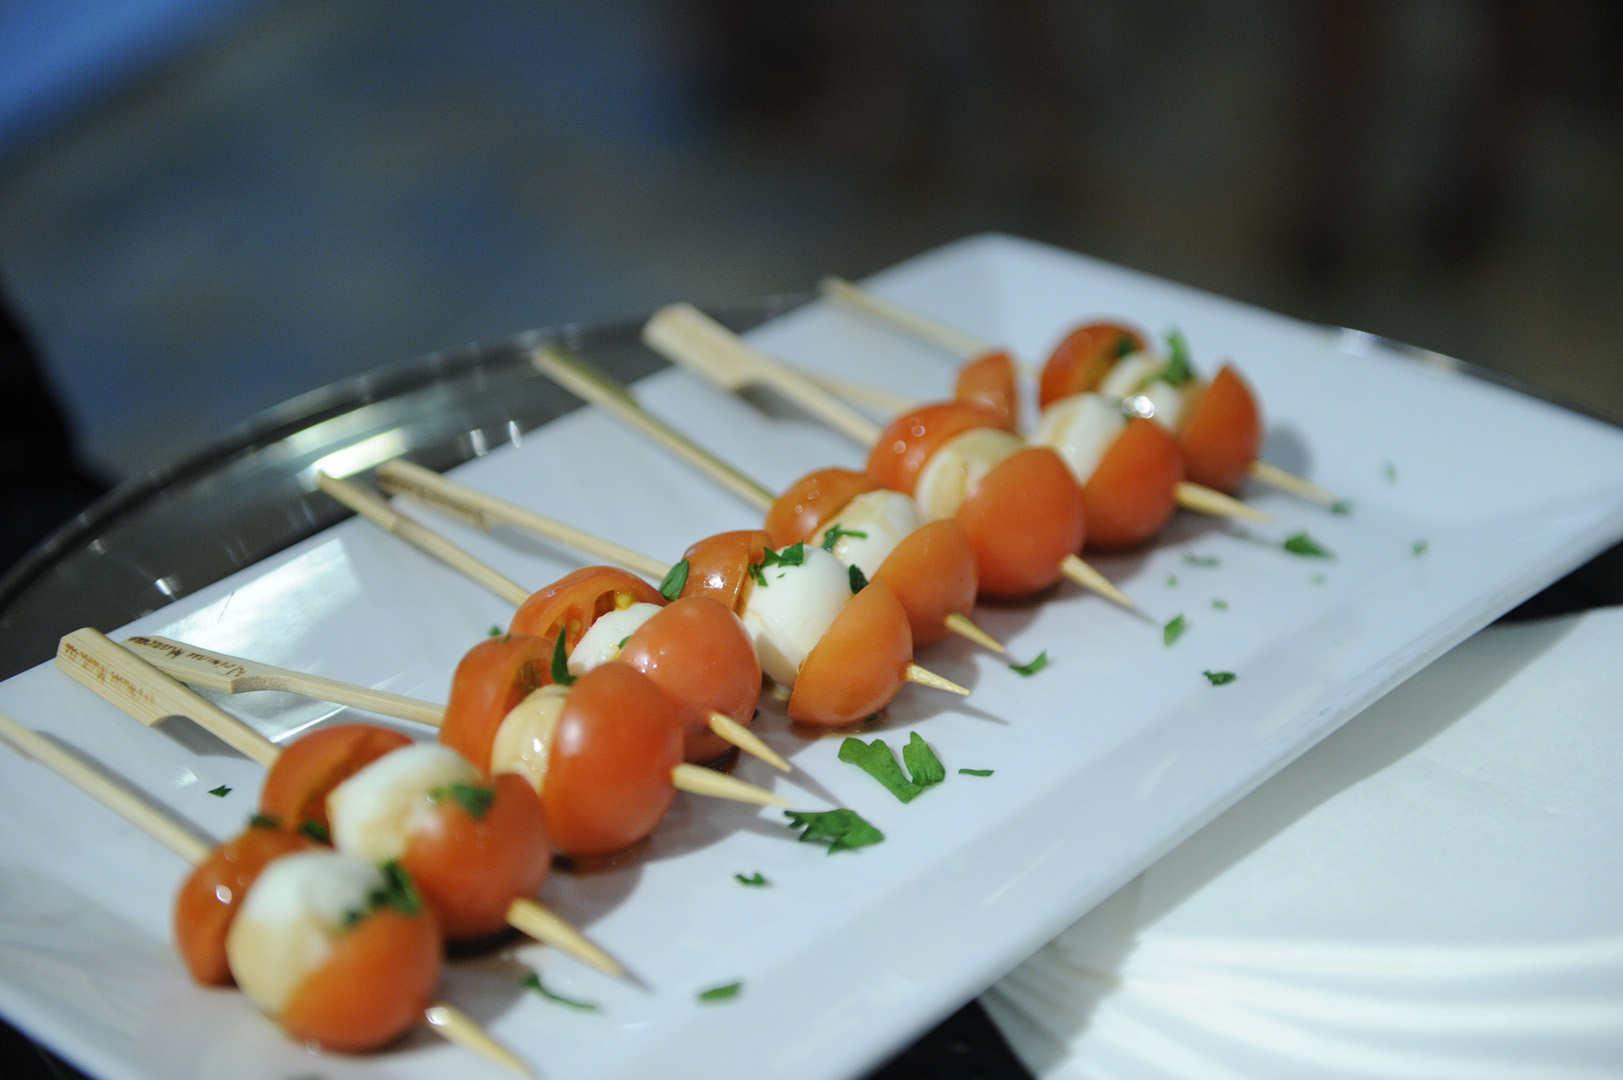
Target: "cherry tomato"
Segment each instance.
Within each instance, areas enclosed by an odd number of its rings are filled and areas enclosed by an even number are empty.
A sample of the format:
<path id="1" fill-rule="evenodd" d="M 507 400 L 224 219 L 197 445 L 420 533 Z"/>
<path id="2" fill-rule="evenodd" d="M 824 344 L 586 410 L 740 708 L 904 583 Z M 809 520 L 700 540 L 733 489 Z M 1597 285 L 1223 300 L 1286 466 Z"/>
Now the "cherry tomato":
<path id="1" fill-rule="evenodd" d="M 979 405 L 998 418 L 998 426 L 1010 432 L 1018 431 L 1019 403 L 1015 365 L 1009 354 L 1003 350 L 981 354 L 961 368 L 955 384 L 954 396 L 957 400 Z"/>
<path id="2" fill-rule="evenodd" d="M 925 405 L 897 417 L 883 429 L 868 457 L 867 470 L 886 487 L 910 495 L 914 493 L 919 475 L 928 459 L 941 445 L 954 436 L 976 428 L 998 426 L 997 416 L 981 407 L 967 402 L 952 401 Z"/>
<path id="3" fill-rule="evenodd" d="M 430 1003 L 441 972 L 443 940 L 432 914 L 426 906 L 413 915 L 385 906 L 367 913 L 336 942 L 334 950 L 322 966 L 305 976 L 294 990 L 277 1020 L 292 1037 L 340 1052 L 361 1052 L 387 1045 L 419 1021 Z"/>
<path id="4" fill-rule="evenodd" d="M 389 752 L 411 744 L 411 738 L 394 730 L 363 724 L 347 724 L 319 728 L 302 736 L 287 746 L 268 771 L 261 793 L 261 813 L 278 819 L 284 828 L 294 831 L 308 824 L 330 828 L 326 805 L 327 794 L 340 783 Z"/>
<path id="5" fill-rule="evenodd" d="M 1263 428 L 1260 410 L 1249 388 L 1231 365 L 1224 365 L 1210 384 L 1202 390 L 1184 420 L 1179 434 L 1186 477 L 1192 481 L 1220 491 L 1232 493 L 1244 482 L 1261 447 Z"/>
<path id="6" fill-rule="evenodd" d="M 283 855 L 310 848 L 314 842 L 296 833 L 270 824 L 253 824 L 237 837 L 215 848 L 186 878 L 177 895 L 172 926 L 179 953 L 193 978 L 202 985 L 228 985 L 233 981 L 225 949 L 225 938 L 238 906 L 264 867 Z"/>
<path id="7" fill-rule="evenodd" d="M 1092 518 L 1084 509 L 1084 495 L 1061 457 L 1049 447 L 1029 446 L 1010 456 L 988 472 L 972 490 L 957 514 L 974 552 L 981 595 L 1015 599 L 1055 585 L 1061 577 L 1060 564 L 1067 555 L 1079 553 Z"/>
<path id="8" fill-rule="evenodd" d="M 684 557 L 689 563 L 688 577 L 680 596 L 705 595 L 717 600 L 737 614 L 743 605 L 743 587 L 748 578 L 748 566 L 761 564 L 766 547 L 774 547 L 770 535 L 763 529 L 724 532 L 702 539 L 687 549 Z"/>
<path id="9" fill-rule="evenodd" d="M 875 580 L 852 597 L 802 663 L 787 707 L 791 720 L 817 726 L 847 726 L 876 713 L 892 700 L 905 679 L 905 672 L 913 657 L 912 640 L 906 613 L 890 588 Z"/>
<path id="10" fill-rule="evenodd" d="M 1166 524 L 1176 509 L 1176 486 L 1183 478 L 1182 454 L 1177 440 L 1152 420 L 1134 417 L 1111 445 L 1083 489 L 1088 525 L 1087 542 L 1090 547 L 1118 549 L 1136 546 L 1148 540 Z"/>
<path id="11" fill-rule="evenodd" d="M 1104 322 L 1083 325 L 1070 332 L 1053 351 L 1041 374 L 1039 388 L 1039 407 L 1046 408 L 1053 402 L 1076 394 L 1096 391 L 1112 367 L 1124 356 L 1145 349 L 1145 341 L 1138 331 L 1120 324 Z"/>
<path id="12" fill-rule="evenodd" d="M 663 604 L 667 601 L 656 588 L 629 572 L 609 566 L 588 566 L 572 572 L 550 585 L 532 594 L 518 609 L 509 625 L 510 634 L 535 636 L 545 639 L 551 645 L 561 629 L 565 633 L 566 651 L 572 651 L 586 630 L 603 614 L 639 602 Z"/>
<path id="13" fill-rule="evenodd" d="M 650 678 L 678 704 L 683 730 L 685 760 L 697 763 L 710 762 L 729 751 L 732 746 L 709 728 L 709 712 L 718 710 L 746 727 L 753 718 L 761 687 L 761 668 L 751 640 L 740 619 L 719 601 L 704 595 L 681 597 L 648 620 L 628 638 L 618 657 Z"/>
<path id="14" fill-rule="evenodd" d="M 622 850 L 649 834 L 675 798 L 671 772 L 682 761 L 683 741 L 676 703 L 651 680 L 625 663 L 611 662 L 589 671 L 573 684 L 561 711 L 553 739 L 542 797 L 555 848 L 571 856 L 605 855 Z"/>
<path id="15" fill-rule="evenodd" d="M 477 816 L 452 793 L 438 797 L 433 811 L 417 823 L 400 860 L 432 910 L 446 939 L 454 941 L 470 940 L 496 933 L 507 925 L 506 912 L 514 899 L 532 896 L 547 878 L 552 850 L 541 799 L 523 776 L 505 773 L 489 780 L 490 801 Z"/>
<path id="16" fill-rule="evenodd" d="M 809 540 L 858 495 L 884 487 L 878 479 L 864 472 L 840 468 L 828 468 L 815 471 L 794 482 L 776 499 L 766 515 L 765 528 L 775 549 Z"/>
<path id="17" fill-rule="evenodd" d="M 526 635 L 504 635 L 483 640 L 463 656 L 454 673 L 439 740 L 481 769 L 489 770 L 497 730 L 510 711 L 531 692 L 549 683 L 553 644 L 547 639 Z"/>
<path id="18" fill-rule="evenodd" d="M 965 614 L 973 607 L 979 583 L 974 551 L 964 527 L 957 518 L 928 522 L 904 538 L 875 572 L 873 580 L 887 584 L 906 612 L 915 649 L 937 642 L 950 633 L 945 620 L 950 613 Z"/>

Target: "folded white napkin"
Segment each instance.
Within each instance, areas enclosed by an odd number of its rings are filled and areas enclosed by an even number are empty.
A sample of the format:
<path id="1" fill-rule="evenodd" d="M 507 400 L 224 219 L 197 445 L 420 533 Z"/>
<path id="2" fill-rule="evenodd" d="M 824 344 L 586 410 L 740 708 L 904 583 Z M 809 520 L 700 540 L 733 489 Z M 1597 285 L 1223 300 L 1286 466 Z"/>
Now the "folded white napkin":
<path id="1" fill-rule="evenodd" d="M 1623 608 L 1543 622 L 1493 627 L 1462 644 L 1347 724 L 1022 964 L 982 999 L 1019 1055 L 1043 1080 L 1157 1080 L 1161 1078 L 1599 1078 L 1623 1073 Z"/>

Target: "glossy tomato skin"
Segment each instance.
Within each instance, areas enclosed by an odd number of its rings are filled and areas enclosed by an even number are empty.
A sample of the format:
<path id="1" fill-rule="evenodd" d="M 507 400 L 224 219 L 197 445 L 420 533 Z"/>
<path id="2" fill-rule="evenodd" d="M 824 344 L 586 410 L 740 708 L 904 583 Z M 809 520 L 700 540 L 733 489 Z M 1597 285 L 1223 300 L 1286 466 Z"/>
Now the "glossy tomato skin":
<path id="1" fill-rule="evenodd" d="M 1014 360 L 1006 351 L 998 350 L 984 353 L 970 361 L 961 368 L 956 381 L 954 393 L 955 400 L 967 402 L 983 408 L 997 418 L 997 425 L 1008 432 L 1018 432 L 1019 401 Z"/>
<path id="2" fill-rule="evenodd" d="M 926 523 L 903 539 L 875 572 L 873 580 L 886 584 L 896 596 L 907 616 L 915 650 L 934 643 L 950 634 L 946 621 L 950 614 L 967 615 L 975 602 L 979 581 L 974 550 L 962 522 L 955 517 Z"/>
<path id="3" fill-rule="evenodd" d="M 736 614 L 740 613 L 744 602 L 744 586 L 748 578 L 748 566 L 761 564 L 766 549 L 774 546 L 766 529 L 726 531 L 700 540 L 688 548 L 684 555 L 689 564 L 689 572 L 681 596 L 708 596 L 722 603 Z"/>
<path id="4" fill-rule="evenodd" d="M 875 580 L 852 597 L 807 656 L 798 673 L 788 705 L 789 717 L 796 722 L 822 727 L 840 727 L 860 722 L 888 705 L 903 684 L 907 667 L 912 661 L 913 645 L 906 612 L 886 584 Z"/>
<path id="5" fill-rule="evenodd" d="M 1028 446 L 993 467 L 971 491 L 958 513 L 974 555 L 981 595 L 1006 600 L 1030 595 L 1058 583 L 1063 559 L 1080 551 L 1092 519 L 1085 511 L 1083 494 L 1063 459 L 1049 447 Z"/>
<path id="6" fill-rule="evenodd" d="M 665 604 L 665 599 L 653 585 L 622 569 L 606 566 L 588 566 L 575 571 L 531 595 L 519 608 L 510 623 L 509 632 L 515 635 L 528 635 L 543 638 L 551 645 L 561 630 L 565 633 L 566 652 L 572 652 L 586 630 L 603 614 L 636 603 Z"/>
<path id="7" fill-rule="evenodd" d="M 762 683 L 761 668 L 754 648 L 740 619 L 721 602 L 704 595 L 680 597 L 638 628 L 623 645 L 618 658 L 655 682 L 678 705 L 683 731 L 684 759 L 696 763 L 714 761 L 733 747 L 709 729 L 709 712 L 718 710 L 747 728 L 754 715 Z"/>
<path id="8" fill-rule="evenodd" d="M 502 774 L 486 781 L 493 798 L 478 817 L 454 796 L 443 796 L 435 802 L 435 811 L 418 823 L 400 860 L 431 908 L 447 941 L 470 941 L 493 934 L 507 926 L 506 912 L 515 899 L 533 896 L 545 882 L 550 866 L 552 849 L 541 799 L 525 778 L 515 774 Z"/>
<path id="9" fill-rule="evenodd" d="M 1228 493 L 1234 493 L 1245 480 L 1260 450 L 1263 437 L 1263 423 L 1260 409 L 1250 389 L 1232 365 L 1225 364 L 1210 384 L 1204 387 L 1183 421 L 1179 434 L 1186 477 L 1189 481 Z"/>
<path id="10" fill-rule="evenodd" d="M 1100 322 L 1087 324 L 1073 330 L 1055 347 L 1041 374 L 1039 386 L 1039 407 L 1045 409 L 1055 401 L 1078 394 L 1096 391 L 1117 361 L 1132 352 L 1142 351 L 1146 346 L 1143 336 L 1133 328 L 1118 323 Z"/>
<path id="11" fill-rule="evenodd" d="M 268 771 L 261 793 L 261 813 L 279 820 L 285 829 L 296 830 L 309 823 L 327 830 L 330 826 L 326 806 L 326 795 L 339 784 L 385 754 L 410 744 L 414 740 L 400 732 L 372 725 L 350 724 L 318 728 L 301 736 L 285 748 Z"/>
<path id="12" fill-rule="evenodd" d="M 675 798 L 671 771 L 682 762 L 683 739 L 677 704 L 651 680 L 625 663 L 609 662 L 586 673 L 574 683 L 563 706 L 554 734 L 542 796 L 555 849 L 572 856 L 599 856 L 621 851 L 649 834 Z"/>
<path id="13" fill-rule="evenodd" d="M 431 911 L 424 905 L 413 915 L 385 906 L 368 913 L 342 935 L 324 965 L 309 973 L 295 988 L 277 1020 L 292 1037 L 336 1052 L 357 1053 L 377 1049 L 390 1043 L 422 1019 L 423 1011 L 431 1004 L 442 967 L 443 939 Z"/>
<path id="14" fill-rule="evenodd" d="M 224 941 L 238 906 L 263 869 L 278 857 L 314 847 L 312 840 L 267 822 L 253 824 L 239 836 L 215 848 L 186 878 L 177 895 L 173 917 L 173 930 L 178 950 L 190 974 L 200 984 L 218 987 L 233 983 Z"/>
<path id="15" fill-rule="evenodd" d="M 1176 487 L 1184 479 L 1181 448 L 1175 438 L 1152 420 L 1134 417 L 1109 448 L 1083 490 L 1088 525 L 1087 542 L 1090 549 L 1117 550 L 1139 546 L 1151 539 L 1171 518 L 1176 509 Z"/>
<path id="16" fill-rule="evenodd" d="M 925 405 L 898 416 L 883 429 L 870 453 L 866 470 L 886 487 L 909 495 L 914 495 L 919 476 L 930 456 L 952 437 L 975 428 L 998 427 L 998 417 L 982 407 L 968 402 L 953 401 Z"/>
<path id="17" fill-rule="evenodd" d="M 810 540 L 857 496 L 884 487 L 878 479 L 864 472 L 840 468 L 825 468 L 808 474 L 789 485 L 768 510 L 764 524 L 774 550 Z"/>
<path id="18" fill-rule="evenodd" d="M 551 640 L 527 635 L 504 635 L 483 640 L 465 654 L 455 671 L 438 741 L 454 750 L 482 770 L 489 770 L 497 730 L 510 711 L 530 693 L 549 683 L 553 647 Z"/>

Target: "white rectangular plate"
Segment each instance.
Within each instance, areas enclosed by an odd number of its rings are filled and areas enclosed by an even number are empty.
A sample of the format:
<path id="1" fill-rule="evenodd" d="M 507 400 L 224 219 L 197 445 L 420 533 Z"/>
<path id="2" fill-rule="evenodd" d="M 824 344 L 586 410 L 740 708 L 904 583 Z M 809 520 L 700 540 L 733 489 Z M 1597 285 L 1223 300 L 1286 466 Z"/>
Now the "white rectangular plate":
<path id="1" fill-rule="evenodd" d="M 1259 489 L 1246 494 L 1277 523 L 1242 528 L 1181 516 L 1151 552 L 1096 561 L 1140 603 L 1138 616 L 1066 587 L 1041 604 L 979 609 L 976 618 L 1023 662 L 1046 650 L 1050 666 L 1028 679 L 965 643 L 945 643 L 921 659 L 975 691 L 968 703 L 909 687 L 873 732 L 898 749 L 916 730 L 947 765 L 948 781 L 905 806 L 836 755 L 839 738 L 805 739 L 786 729 L 781 705 L 765 699 L 757 728 L 797 766 L 789 778 L 747 759 L 736 771 L 810 809 L 849 805 L 885 831 L 883 844 L 845 854 L 798 843 L 779 814 L 682 796 L 652 842 L 612 870 L 552 877 L 542 897 L 632 966 L 646 987 L 616 983 L 535 945 L 451 965 L 444 991 L 550 1077 L 842 1077 L 862 1072 L 982 989 L 1124 882 L 1386 690 L 1491 619 L 1623 535 L 1623 432 L 1448 369 L 1416 363 L 1361 335 L 1330 332 L 1028 242 L 986 235 L 917 258 L 874 279 L 876 289 L 1038 361 L 1071 324 L 1101 316 L 1185 332 L 1204 371 L 1231 356 L 1256 388 L 1269 420 L 1264 458 L 1323 483 L 1353 503 L 1345 517 Z M 422 1034 L 373 1059 L 315 1057 L 284 1039 L 236 993 L 192 987 L 168 945 L 169 899 L 184 870 L 171 855 L 9 751 L 0 768 L 0 1011 L 98 1078 L 477 1075 L 492 1068 Z M 114 633 L 156 632 L 281 665 L 441 700 L 457 658 L 510 612 L 494 597 L 354 519 Z M 459 478 L 668 560 L 701 535 L 756 524 L 748 508 L 585 409 L 459 470 Z M 145 731 L 47 665 L 0 684 L 0 709 L 83 750 L 215 837 L 234 833 L 254 805 L 259 769 L 175 719 Z M 642 401 L 772 488 L 822 464 L 860 464 L 863 452 L 783 407 L 725 397 L 674 371 L 643 383 Z M 756 331 L 756 343 L 786 358 L 925 398 L 948 395 L 953 372 L 947 357 L 818 303 Z M 444 525 L 488 561 L 536 588 L 579 564 L 566 554 L 512 534 L 483 535 Z M 279 739 L 338 711 L 278 695 L 250 695 L 229 703 Z M 555 992 L 600 1006 L 594 1014 L 569 1010 L 518 986 L 530 968 Z M 1329 561 L 1290 556 L 1280 541 L 1303 529 L 1335 554 Z M 700 991 L 740 981 L 743 991 L 727 1003 L 701 1004 Z M 1160 627 L 1181 612 L 1189 629 L 1169 648 Z M 760 872 L 771 885 L 747 889 L 734 876 Z M 1204 670 L 1236 672 L 1228 686 L 1209 685 Z"/>

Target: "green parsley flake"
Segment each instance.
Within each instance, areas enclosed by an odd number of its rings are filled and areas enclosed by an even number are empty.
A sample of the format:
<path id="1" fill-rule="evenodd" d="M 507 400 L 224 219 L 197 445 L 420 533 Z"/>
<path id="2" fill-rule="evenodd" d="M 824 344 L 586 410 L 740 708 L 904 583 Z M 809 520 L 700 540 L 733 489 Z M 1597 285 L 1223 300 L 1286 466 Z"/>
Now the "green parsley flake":
<path id="1" fill-rule="evenodd" d="M 734 875 L 736 881 L 743 885 L 751 887 L 764 887 L 770 884 L 761 873 L 757 871 L 752 875 L 748 877 L 740 873 Z"/>
<path id="2" fill-rule="evenodd" d="M 632 635 L 627 635 L 618 642 L 616 646 L 616 650 L 623 650 L 623 649 Z"/>
<path id="3" fill-rule="evenodd" d="M 804 564 L 804 542 L 799 542 L 782 549 L 778 554 L 777 559 L 778 565 L 789 566 L 798 566 Z"/>
<path id="4" fill-rule="evenodd" d="M 1118 337 L 1114 350 L 1114 357 L 1119 360 L 1131 355 L 1140 350 L 1133 336 L 1129 334 L 1123 334 Z"/>
<path id="5" fill-rule="evenodd" d="M 414 916 L 422 910 L 423 900 L 408 873 L 397 861 L 389 860 L 378 867 L 384 878 L 384 884 L 369 894 L 364 909 L 347 913 L 343 920 L 343 927 L 353 927 L 371 913 L 386 908 L 391 908 L 404 915 Z"/>
<path id="6" fill-rule="evenodd" d="M 487 637 L 496 638 L 505 636 L 506 632 L 502 627 L 492 624 L 487 633 Z"/>
<path id="7" fill-rule="evenodd" d="M 829 854 L 879 843 L 884 839 L 883 834 L 853 810 L 841 808 L 832 811 L 816 812 L 784 811 L 792 829 L 805 829 L 799 839 L 803 842 L 830 842 Z"/>
<path id="8" fill-rule="evenodd" d="M 437 802 L 449 797 L 460 804 L 468 816 L 476 820 L 482 820 L 493 803 L 495 791 L 492 787 L 461 783 L 454 783 L 434 788 L 429 793 L 430 800 Z"/>
<path id="9" fill-rule="evenodd" d="M 1200 556 L 1191 552 L 1186 552 L 1183 556 L 1182 560 L 1185 565 L 1203 568 L 1213 568 L 1220 565 L 1220 561 L 1217 557 L 1207 556 Z"/>
<path id="10" fill-rule="evenodd" d="M 282 825 L 278 816 L 259 813 L 253 813 L 248 820 L 248 828 L 279 829 Z"/>
<path id="11" fill-rule="evenodd" d="M 1225 611 L 1229 609 L 1229 605 L 1227 601 L 1222 599 L 1212 599 L 1211 606 L 1214 610 Z"/>
<path id="12" fill-rule="evenodd" d="M 572 685 L 577 677 L 568 671 L 567 658 L 566 633 L 561 630 L 555 642 L 550 668 L 551 679 L 554 684 L 565 687 Z"/>
<path id="13" fill-rule="evenodd" d="M 680 597 L 687 581 L 690 565 L 689 560 L 684 558 L 672 566 L 662 580 L 658 588 L 660 593 L 669 601 L 674 601 Z"/>
<path id="14" fill-rule="evenodd" d="M 923 788 L 943 782 L 946 776 L 945 769 L 929 745 L 915 732 L 910 734 L 909 742 L 902 750 L 903 761 L 914 783 Z"/>
<path id="15" fill-rule="evenodd" d="M 925 790 L 922 786 L 908 779 L 887 743 L 882 739 L 875 739 L 871 744 L 854 737 L 847 737 L 842 743 L 838 756 L 839 760 L 855 765 L 875 779 L 903 803 L 909 802 Z"/>
<path id="16" fill-rule="evenodd" d="M 1214 686 L 1221 686 L 1234 682 L 1237 677 L 1233 672 L 1205 670 L 1203 674 L 1210 684 Z"/>
<path id="17" fill-rule="evenodd" d="M 319 844 L 330 845 L 331 841 L 330 829 L 324 824 L 315 820 L 306 820 L 299 825 L 297 832 Z"/>
<path id="18" fill-rule="evenodd" d="M 520 980 L 521 987 L 534 991 L 545 999 L 576 1010 L 586 1012 L 599 1012 L 599 1006 L 593 1003 L 567 998 L 552 991 L 543 984 L 538 973 L 531 971 Z"/>
<path id="19" fill-rule="evenodd" d="M 832 553 L 834 548 L 841 539 L 848 537 L 866 539 L 868 535 L 865 531 L 846 530 L 836 522 L 826 530 L 820 546 L 825 550 Z"/>
<path id="20" fill-rule="evenodd" d="M 1395 465 L 1391 462 L 1386 462 L 1383 466 L 1383 476 L 1388 484 L 1395 484 L 1397 480 L 1397 471 Z"/>
<path id="21" fill-rule="evenodd" d="M 1343 516 L 1350 515 L 1353 511 L 1353 507 L 1350 502 L 1343 500 L 1338 500 L 1331 505 L 1330 510 L 1332 514 Z"/>
<path id="22" fill-rule="evenodd" d="M 994 774 L 994 770 L 990 769 L 982 769 L 960 768 L 958 774 L 979 777 L 989 777 Z"/>
<path id="23" fill-rule="evenodd" d="M 1412 554 L 1416 556 L 1420 556 L 1425 554 L 1429 547 L 1429 541 L 1422 539 L 1414 542 L 1412 546 Z"/>
<path id="24" fill-rule="evenodd" d="M 1190 359 L 1188 343 L 1181 331 L 1175 328 L 1167 333 L 1165 337 L 1169 354 L 1169 359 L 1160 376 L 1165 382 L 1175 387 L 1182 387 L 1194 377 Z"/>
<path id="25" fill-rule="evenodd" d="M 1169 647 L 1179 639 L 1187 628 L 1186 620 L 1183 614 L 1179 614 L 1164 625 L 1163 632 L 1163 639 L 1164 645 Z"/>
<path id="26" fill-rule="evenodd" d="M 1037 673 L 1044 669 L 1049 661 L 1045 649 L 1036 658 L 1024 665 L 1012 664 L 1008 665 L 1011 670 L 1022 676 L 1028 677 Z"/>
<path id="27" fill-rule="evenodd" d="M 1321 572 L 1312 575 L 1309 580 L 1312 585 L 1324 585 L 1327 581 L 1327 575 Z"/>
<path id="28" fill-rule="evenodd" d="M 855 563 L 848 566 L 848 575 L 851 591 L 853 596 L 867 586 L 868 580 L 860 568 Z"/>
<path id="29" fill-rule="evenodd" d="M 231 792 L 232 788 L 222 784 L 208 791 L 208 794 L 223 798 Z"/>
<path id="30" fill-rule="evenodd" d="M 1321 558 L 1334 558 L 1333 554 L 1310 537 L 1305 530 L 1292 535 L 1283 542 L 1283 548 L 1288 552 L 1299 556 Z"/>
<path id="31" fill-rule="evenodd" d="M 698 1000 L 702 1002 L 718 1002 L 733 999 L 740 994 L 742 987 L 742 981 L 715 987 L 698 994 Z"/>
<path id="32" fill-rule="evenodd" d="M 1165 583 L 1169 588 L 1178 586 L 1178 577 L 1174 574 L 1169 574 Z"/>

